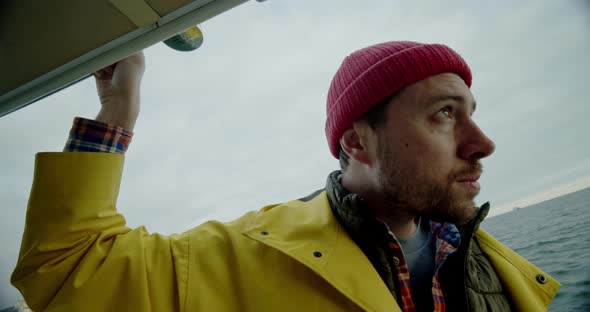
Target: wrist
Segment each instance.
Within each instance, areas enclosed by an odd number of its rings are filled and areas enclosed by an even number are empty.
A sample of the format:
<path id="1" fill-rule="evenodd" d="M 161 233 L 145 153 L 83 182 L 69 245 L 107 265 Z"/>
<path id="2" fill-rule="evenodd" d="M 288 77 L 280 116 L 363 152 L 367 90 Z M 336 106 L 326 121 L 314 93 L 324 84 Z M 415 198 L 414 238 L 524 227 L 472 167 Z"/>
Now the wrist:
<path id="1" fill-rule="evenodd" d="M 121 108 L 120 106 L 112 108 L 107 107 L 103 107 L 95 118 L 95 120 L 101 122 L 105 123 L 125 129 L 127 131 L 132 132 L 134 128 L 139 112 L 138 110 L 130 110 L 125 108 Z"/>

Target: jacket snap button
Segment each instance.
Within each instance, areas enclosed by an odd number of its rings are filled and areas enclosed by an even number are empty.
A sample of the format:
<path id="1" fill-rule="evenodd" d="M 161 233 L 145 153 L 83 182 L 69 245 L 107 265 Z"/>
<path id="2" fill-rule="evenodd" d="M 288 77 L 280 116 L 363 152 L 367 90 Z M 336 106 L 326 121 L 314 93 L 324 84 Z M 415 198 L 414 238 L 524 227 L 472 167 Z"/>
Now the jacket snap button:
<path id="1" fill-rule="evenodd" d="M 322 257 L 322 253 L 318 251 L 315 251 L 313 254 L 314 256 L 318 258 Z"/>
<path id="2" fill-rule="evenodd" d="M 264 236 L 268 236 L 269 234 L 270 233 L 266 231 L 262 231 L 260 234 Z"/>
<path id="3" fill-rule="evenodd" d="M 541 284 L 545 284 L 547 282 L 547 278 L 542 274 L 538 274 L 536 277 L 536 280 Z"/>

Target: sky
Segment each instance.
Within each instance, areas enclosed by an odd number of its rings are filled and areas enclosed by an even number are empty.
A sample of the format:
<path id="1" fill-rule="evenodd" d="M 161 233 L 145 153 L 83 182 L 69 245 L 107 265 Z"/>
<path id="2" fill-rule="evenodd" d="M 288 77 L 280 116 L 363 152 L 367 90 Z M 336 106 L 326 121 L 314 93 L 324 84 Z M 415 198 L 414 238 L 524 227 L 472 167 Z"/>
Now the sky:
<path id="1" fill-rule="evenodd" d="M 330 155 L 324 134 L 326 94 L 332 77 L 346 55 L 365 46 L 391 40 L 407 40 L 448 45 L 461 54 L 470 65 L 474 76 L 472 91 L 478 103 L 475 120 L 496 145 L 495 153 L 483 161 L 482 191 L 475 201 L 479 204 L 490 201 L 494 215 L 572 191 L 590 186 L 589 102 L 590 44 L 590 2 L 581 0 L 557 1 L 542 0 L 480 2 L 394 1 L 390 0 L 354 1 L 269 0 L 262 3 L 251 1 L 199 25 L 204 33 L 204 46 L 193 52 L 177 52 L 160 43 L 145 50 L 147 66 L 142 89 L 142 110 L 126 160 L 118 205 L 131 227 L 145 225 L 150 231 L 167 234 L 185 231 L 207 220 L 229 221 L 265 205 L 302 197 L 324 186 L 327 175 L 338 167 L 338 162 Z M 74 115 L 93 119 L 100 108 L 92 79 L 87 79 L 71 87 L 0 119 L 0 165 L 0 197 L 3 216 L 0 220 L 0 308 L 13 304 L 21 296 L 8 282 L 17 259 L 23 229 L 27 199 L 31 184 L 35 152 L 62 150 Z"/>

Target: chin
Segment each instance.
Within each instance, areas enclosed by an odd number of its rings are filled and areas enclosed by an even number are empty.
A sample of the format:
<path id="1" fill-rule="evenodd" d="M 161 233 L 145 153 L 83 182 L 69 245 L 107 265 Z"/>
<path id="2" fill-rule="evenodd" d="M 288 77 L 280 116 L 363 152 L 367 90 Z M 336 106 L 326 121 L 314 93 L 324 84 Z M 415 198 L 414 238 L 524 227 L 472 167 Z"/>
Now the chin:
<path id="1" fill-rule="evenodd" d="M 436 207 L 431 207 L 432 211 L 427 211 L 424 216 L 432 220 L 437 222 L 450 223 L 457 225 L 463 225 L 467 223 L 472 220 L 475 216 L 477 211 L 477 207 L 471 199 L 470 201 L 447 201 L 446 203 L 442 203 Z"/>
<path id="2" fill-rule="evenodd" d="M 448 193 L 449 197 L 443 200 L 443 206 L 441 210 L 447 212 L 448 222 L 453 223 L 459 225 L 467 223 L 473 219 L 476 215 L 478 208 L 475 203 L 474 199 L 480 191 L 478 190 L 475 192 L 471 192 L 468 194 L 461 192 Z"/>
<path id="3" fill-rule="evenodd" d="M 472 220 L 475 216 L 477 212 L 477 207 L 473 201 L 468 201 L 470 202 L 465 202 L 457 205 L 451 208 L 453 210 L 451 214 L 451 219 L 455 219 L 449 222 L 459 225 L 465 224 Z"/>
<path id="4" fill-rule="evenodd" d="M 457 216 L 456 220 L 454 223 L 458 225 L 463 225 L 468 223 L 475 218 L 477 212 L 477 208 L 474 203 L 473 205 L 464 209 L 463 210 L 461 214 Z"/>

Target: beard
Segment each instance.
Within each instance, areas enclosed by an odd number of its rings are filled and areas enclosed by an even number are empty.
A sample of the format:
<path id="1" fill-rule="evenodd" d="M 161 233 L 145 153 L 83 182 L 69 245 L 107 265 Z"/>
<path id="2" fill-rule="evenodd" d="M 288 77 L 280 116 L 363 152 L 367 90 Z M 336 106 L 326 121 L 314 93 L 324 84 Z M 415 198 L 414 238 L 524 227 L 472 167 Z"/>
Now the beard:
<path id="1" fill-rule="evenodd" d="M 473 218 L 477 210 L 474 199 L 478 192 L 468 192 L 456 181 L 462 177 L 481 173 L 483 167 L 479 161 L 474 161 L 452 171 L 445 177 L 435 178 L 436 168 L 431 168 L 425 162 L 408 165 L 403 164 L 395 157 L 396 153 L 391 150 L 391 145 L 384 144 L 379 154 L 379 161 L 381 165 L 378 180 L 380 191 L 388 205 L 387 210 L 395 209 L 397 213 L 419 216 L 438 222 L 452 223 L 458 225 L 465 224 Z"/>

